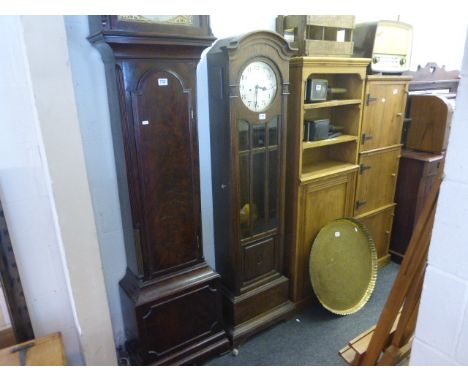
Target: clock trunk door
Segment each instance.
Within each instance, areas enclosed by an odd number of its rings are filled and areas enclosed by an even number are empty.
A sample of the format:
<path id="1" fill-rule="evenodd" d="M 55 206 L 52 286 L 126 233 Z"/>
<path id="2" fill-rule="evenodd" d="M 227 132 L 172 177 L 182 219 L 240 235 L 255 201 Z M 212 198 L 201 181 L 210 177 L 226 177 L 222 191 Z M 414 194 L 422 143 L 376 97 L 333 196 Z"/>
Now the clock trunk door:
<path id="1" fill-rule="evenodd" d="M 142 203 L 141 214 L 142 225 L 145 229 L 141 238 L 144 261 L 148 262 L 151 274 L 160 273 L 201 259 L 200 242 L 200 228 L 198 224 L 200 218 L 198 173 L 196 133 L 191 116 L 191 91 L 187 90 L 176 76 L 168 72 L 160 71 L 147 76 L 140 84 L 138 93 L 134 96 L 135 136 L 138 161 L 138 179 L 140 186 L 140 195 Z"/>
<path id="2" fill-rule="evenodd" d="M 278 266 L 277 255 L 277 239 L 279 227 L 280 159 L 281 155 L 279 141 L 280 117 L 274 116 L 267 122 L 252 123 L 243 119 L 238 120 L 237 127 L 238 131 L 239 163 L 239 187 L 240 191 L 239 198 L 240 206 L 239 215 L 241 243 L 243 248 L 242 253 L 243 273 L 242 282 L 244 286 L 256 280 L 277 270 Z"/>

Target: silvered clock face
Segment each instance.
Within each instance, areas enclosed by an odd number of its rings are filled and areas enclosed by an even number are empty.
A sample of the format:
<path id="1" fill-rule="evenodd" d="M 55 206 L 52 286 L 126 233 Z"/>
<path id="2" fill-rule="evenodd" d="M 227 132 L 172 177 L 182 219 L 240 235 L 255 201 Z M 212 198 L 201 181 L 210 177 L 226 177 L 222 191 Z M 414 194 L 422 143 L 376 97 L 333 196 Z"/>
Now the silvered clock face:
<path id="1" fill-rule="evenodd" d="M 255 112 L 261 112 L 266 110 L 272 103 L 275 97 L 277 89 L 277 83 L 276 76 L 272 68 L 266 63 L 262 61 L 255 61 L 246 66 L 241 75 L 239 86 L 240 94 L 242 101 L 247 108 Z"/>

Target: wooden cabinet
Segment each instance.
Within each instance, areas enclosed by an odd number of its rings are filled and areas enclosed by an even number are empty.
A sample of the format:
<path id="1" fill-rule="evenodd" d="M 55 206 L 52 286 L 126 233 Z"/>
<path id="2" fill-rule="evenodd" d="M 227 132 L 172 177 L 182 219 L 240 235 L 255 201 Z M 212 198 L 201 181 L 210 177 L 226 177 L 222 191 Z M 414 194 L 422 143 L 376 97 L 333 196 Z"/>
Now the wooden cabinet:
<path id="1" fill-rule="evenodd" d="M 405 110 L 409 77 L 380 76 L 374 75 L 367 78 L 365 101 L 362 124 L 360 152 L 364 152 L 377 149 L 401 144 L 401 136 Z"/>
<path id="2" fill-rule="evenodd" d="M 287 179 L 286 235 L 287 261 L 290 281 L 290 296 L 297 307 L 306 305 L 312 296 L 308 269 L 308 261 L 313 240 L 320 229 L 330 221 L 339 218 L 352 216 L 358 163 L 358 148 L 359 144 L 366 72 L 370 59 L 342 58 L 294 57 L 290 63 L 290 93 L 288 108 L 288 156 Z M 304 141 L 304 125 L 315 120 L 330 120 L 330 125 L 339 127 L 340 136 L 314 141 Z M 321 84 L 327 84 L 327 98 L 317 102 L 307 102 L 306 93 L 308 81 L 316 80 Z"/>
<path id="3" fill-rule="evenodd" d="M 132 362 L 136 364 L 192 364 L 229 349 L 229 341 L 222 325 L 220 278 L 204 261 L 202 245 L 196 94 L 196 70 L 202 51 L 213 42 L 207 16 L 180 16 L 176 26 L 170 16 L 96 16 L 90 18 L 91 41 L 100 51 L 105 62 L 112 130 L 127 259 L 127 271 L 120 283 L 123 314 L 127 338 L 127 346 Z"/>
<path id="4" fill-rule="evenodd" d="M 250 336 L 262 329 L 288 317 L 294 308 L 288 297 L 289 281 L 285 274 L 284 257 L 284 216 L 285 196 L 284 181 L 286 165 L 286 108 L 289 84 L 289 56 L 294 52 L 282 37 L 272 32 L 258 31 L 241 36 L 219 40 L 207 54 L 209 88 L 214 230 L 216 267 L 223 279 L 223 294 L 224 322 L 234 346 L 238 346 Z"/>
<path id="5" fill-rule="evenodd" d="M 393 259 L 397 261 L 401 261 L 405 253 L 418 218 L 433 186 L 435 180 L 442 175 L 445 159 L 443 155 L 404 150 L 401 157 L 395 200 L 397 204 L 391 239 L 390 250 Z"/>
<path id="6" fill-rule="evenodd" d="M 366 86 L 359 151 L 359 162 L 360 168 L 358 174 L 354 207 L 354 216 L 365 224 L 376 242 L 379 264 L 381 266 L 387 263 L 390 259 L 388 251 L 391 229 L 391 217 L 393 213 L 395 192 L 401 151 L 401 138 L 410 76 L 395 76 L 369 75 L 366 80 Z"/>
<path id="7" fill-rule="evenodd" d="M 351 217 L 353 213 L 353 208 L 354 192 L 357 169 L 351 169 L 351 170 L 340 172 L 334 175 L 317 178 L 317 179 L 301 184 L 299 191 L 299 197 L 297 223 L 298 231 L 295 251 L 296 255 L 291 260 L 291 273 L 292 277 L 291 288 L 292 299 L 295 301 L 303 301 L 308 299 L 312 294 L 309 272 L 309 258 L 313 241 L 322 227 L 333 220 L 344 217 Z"/>

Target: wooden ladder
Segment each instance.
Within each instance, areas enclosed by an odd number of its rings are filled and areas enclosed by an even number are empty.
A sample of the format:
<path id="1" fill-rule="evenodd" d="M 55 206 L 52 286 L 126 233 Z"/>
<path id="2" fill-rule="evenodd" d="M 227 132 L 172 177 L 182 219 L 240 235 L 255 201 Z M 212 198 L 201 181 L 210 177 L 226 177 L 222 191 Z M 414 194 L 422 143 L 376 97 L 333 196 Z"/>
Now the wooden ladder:
<path id="1" fill-rule="evenodd" d="M 340 356 L 350 365 L 360 365 L 364 366 L 377 365 L 389 366 L 398 364 L 409 355 L 414 334 L 427 259 L 427 257 L 441 180 L 439 177 L 434 185 L 419 218 L 398 273 L 377 324 L 349 342 L 347 346 L 339 351 Z"/>

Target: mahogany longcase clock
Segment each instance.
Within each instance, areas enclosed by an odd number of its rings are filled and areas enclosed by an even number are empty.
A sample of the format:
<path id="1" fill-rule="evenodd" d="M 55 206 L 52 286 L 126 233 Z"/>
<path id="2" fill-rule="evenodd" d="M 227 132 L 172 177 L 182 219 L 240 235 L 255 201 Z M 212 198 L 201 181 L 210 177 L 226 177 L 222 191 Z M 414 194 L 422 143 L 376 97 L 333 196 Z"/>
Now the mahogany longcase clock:
<path id="1" fill-rule="evenodd" d="M 90 16 L 91 41 L 99 50 L 105 63 L 113 139 L 128 265 L 126 276 L 120 281 L 122 305 L 127 338 L 127 346 L 134 364 L 191 364 L 199 362 L 214 354 L 229 350 L 229 340 L 222 326 L 221 294 L 219 290 L 220 278 L 204 261 L 202 248 L 197 121 L 196 114 L 196 70 L 202 51 L 211 45 L 215 38 L 211 34 L 208 16 Z"/>
<path id="2" fill-rule="evenodd" d="M 223 302 L 224 320 L 234 347 L 259 330 L 287 317 L 294 307 L 288 298 L 288 279 L 285 275 L 283 260 L 283 226 L 285 185 L 286 111 L 289 81 L 289 57 L 295 52 L 279 34 L 267 31 L 257 31 L 242 36 L 219 40 L 207 54 L 209 89 L 212 171 L 216 267 L 223 280 Z"/>

